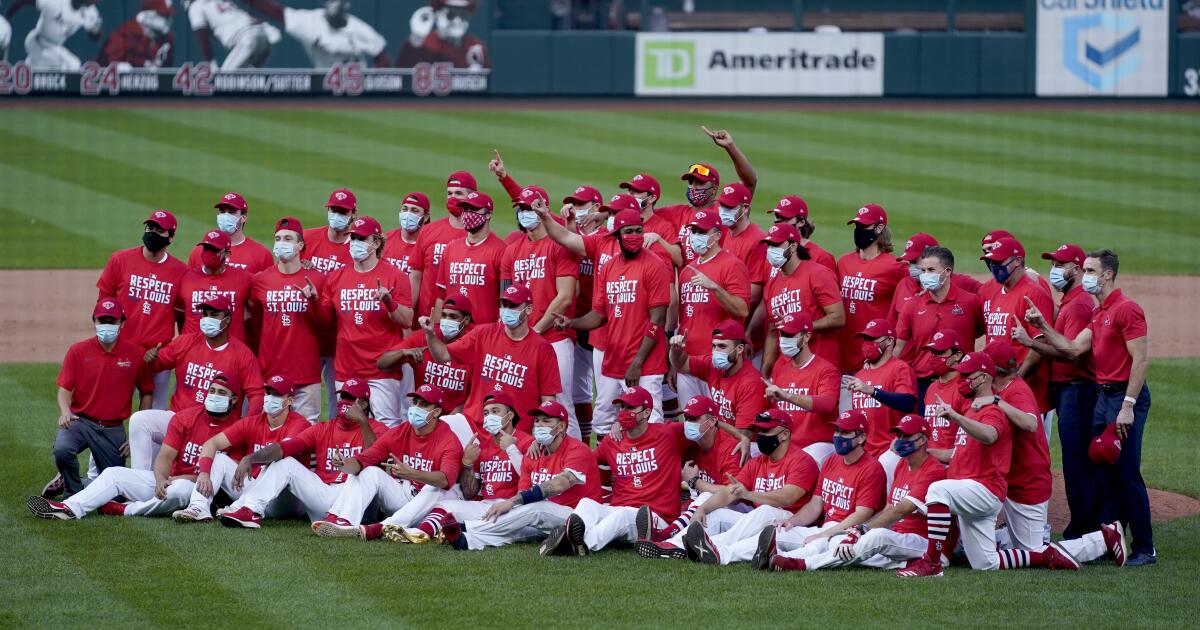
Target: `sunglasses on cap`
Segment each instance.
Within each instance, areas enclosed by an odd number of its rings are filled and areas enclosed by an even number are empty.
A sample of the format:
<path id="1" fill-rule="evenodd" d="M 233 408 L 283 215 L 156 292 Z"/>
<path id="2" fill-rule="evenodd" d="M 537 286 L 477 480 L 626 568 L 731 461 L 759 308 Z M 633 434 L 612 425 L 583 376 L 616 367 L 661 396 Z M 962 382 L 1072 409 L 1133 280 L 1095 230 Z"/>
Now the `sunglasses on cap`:
<path id="1" fill-rule="evenodd" d="M 707 167 L 701 164 L 692 164 L 688 169 L 689 174 L 694 174 L 702 176 L 707 177 L 711 175 L 711 170 Z"/>

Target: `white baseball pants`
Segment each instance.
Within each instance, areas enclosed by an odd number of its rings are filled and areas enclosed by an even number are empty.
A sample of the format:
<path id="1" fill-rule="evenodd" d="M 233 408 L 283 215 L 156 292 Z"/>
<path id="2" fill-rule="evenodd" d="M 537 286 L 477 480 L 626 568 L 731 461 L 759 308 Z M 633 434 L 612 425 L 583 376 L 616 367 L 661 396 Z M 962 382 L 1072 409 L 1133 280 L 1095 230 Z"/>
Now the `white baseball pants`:
<path id="1" fill-rule="evenodd" d="M 580 517 L 585 524 L 585 532 L 584 541 L 590 551 L 599 551 L 610 543 L 615 541 L 632 543 L 637 541 L 636 522 L 637 508 L 626 506 L 613 506 L 602 504 L 584 497 L 577 505 L 573 512 Z M 658 515 L 652 512 L 654 520 L 653 527 L 658 528 L 666 527 L 667 522 Z"/>
<path id="2" fill-rule="evenodd" d="M 168 485 L 165 499 L 155 497 L 155 477 L 153 472 L 148 470 L 136 470 L 124 467 L 109 467 L 84 489 L 63 502 L 71 509 L 77 520 L 122 495 L 133 502 L 126 505 L 125 516 L 152 516 L 168 513 L 185 506 L 192 492 L 194 482 L 184 479 L 176 479 Z"/>
<path id="3" fill-rule="evenodd" d="M 999 562 L 995 539 L 995 521 L 1001 507 L 1001 501 L 978 481 L 966 479 L 948 479 L 935 482 L 929 486 L 926 497 L 926 505 L 939 503 L 947 506 L 952 514 L 958 518 L 962 545 L 974 570 L 998 570 Z"/>
<path id="4" fill-rule="evenodd" d="M 550 344 L 556 356 L 561 387 L 554 399 L 568 411 L 568 435 L 577 439 L 581 437 L 580 427 L 574 409 L 574 396 L 571 388 L 574 382 L 575 359 L 574 352 L 576 345 L 571 339 L 564 339 Z M 523 413 L 528 410 L 522 410 L 517 413 Z"/>
<path id="5" fill-rule="evenodd" d="M 572 400 L 573 404 L 590 404 L 593 400 L 593 351 L 574 344 L 573 349 L 573 371 L 570 386 Z"/>
<path id="6" fill-rule="evenodd" d="M 698 396 L 708 396 L 710 392 L 706 382 L 692 375 L 679 373 L 677 376 L 675 389 L 681 408 L 693 397 Z"/>
<path id="7" fill-rule="evenodd" d="M 1107 553 L 1107 546 L 1100 531 L 1093 531 L 1079 538 L 1059 541 L 1058 544 L 1080 563 L 1085 563 L 1105 557 Z M 1046 548 L 1042 545 L 1041 549 Z"/>
<path id="8" fill-rule="evenodd" d="M 130 467 L 136 470 L 152 470 L 153 464 L 166 434 L 170 419 L 175 415 L 174 411 L 153 409 L 138 411 L 132 414 L 129 421 L 128 432 L 130 455 Z"/>
<path id="9" fill-rule="evenodd" d="M 791 516 L 791 512 L 768 505 L 762 505 L 743 515 L 726 532 L 711 537 L 714 548 L 718 551 L 720 565 L 724 565 L 736 562 L 750 561 L 757 548 L 757 537 L 764 528 L 774 522 L 786 519 Z"/>
<path id="10" fill-rule="evenodd" d="M 572 512 L 571 508 L 548 501 L 542 501 L 532 504 L 517 506 L 494 521 L 473 520 L 465 522 L 463 533 L 467 540 L 468 549 L 477 550 L 530 540 L 545 536 L 551 529 L 562 525 Z"/>
<path id="11" fill-rule="evenodd" d="M 795 528 L 778 534 L 777 545 L 781 550 L 780 555 L 791 558 L 801 558 L 805 560 L 807 570 L 813 570 L 854 566 L 864 566 L 882 569 L 902 569 L 908 561 L 922 558 L 928 547 L 927 539 L 917 534 L 902 534 L 883 528 L 872 529 L 862 536 L 854 546 L 854 557 L 848 561 L 838 558 L 836 554 L 837 547 L 846 539 L 843 534 L 827 539 L 823 539 L 782 552 L 793 540 L 798 543 L 821 528 L 805 528 Z"/>
<path id="12" fill-rule="evenodd" d="M 219 69 L 223 71 L 252 67 L 251 63 L 255 58 L 270 48 L 270 44 L 267 33 L 262 24 L 255 24 L 245 28 L 234 36 L 233 46 L 229 49 L 224 61 L 220 63 Z"/>
<path id="13" fill-rule="evenodd" d="M 374 501 L 380 511 L 391 515 L 383 521 L 384 524 L 414 527 L 425 517 L 442 498 L 461 498 L 461 493 L 456 492 L 457 486 L 450 492 L 428 485 L 418 492 L 410 481 L 397 479 L 378 467 L 370 466 L 356 474 L 348 476 L 337 497 L 328 511 L 354 525 L 361 524 L 366 509 Z"/>
<path id="14" fill-rule="evenodd" d="M 1045 547 L 1043 540 L 1045 527 L 1048 516 L 1048 501 L 1033 505 L 1018 503 L 1009 498 L 1004 501 L 1001 510 L 1007 524 L 1010 548 L 1029 551 L 1036 551 Z"/>
<path id="15" fill-rule="evenodd" d="M 802 449 L 813 458 L 819 470 L 827 458 L 836 452 L 831 442 L 819 442 L 808 445 Z M 889 488 L 890 486 L 890 475 L 889 477 Z"/>
<path id="16" fill-rule="evenodd" d="M 305 417 L 310 423 L 316 423 L 320 417 L 321 382 L 306 385 L 297 386 L 293 400 L 292 409 L 297 413 Z"/>
<path id="17" fill-rule="evenodd" d="M 367 381 L 370 391 L 370 407 L 375 419 L 392 429 L 406 419 L 408 404 L 407 393 L 412 391 L 411 371 L 407 386 L 406 392 L 404 381 L 397 379 L 372 379 Z M 345 381 L 336 381 L 335 390 L 341 388 Z"/>
<path id="18" fill-rule="evenodd" d="M 613 402 L 616 398 L 620 397 L 626 387 L 623 380 L 608 377 L 597 372 L 596 379 L 597 394 L 593 414 L 593 433 L 599 436 L 608 435 L 615 423 L 618 411 Z M 663 423 L 662 402 L 662 375 L 644 376 L 639 379 L 638 384 L 652 394 L 654 409 L 649 421 L 653 423 Z"/>
<path id="19" fill-rule="evenodd" d="M 885 496 L 889 496 L 897 464 L 903 459 L 889 446 L 888 450 L 881 454 L 877 459 L 884 470 L 886 477 Z"/>
<path id="20" fill-rule="evenodd" d="M 152 408 L 156 410 L 167 410 L 169 406 L 169 402 L 171 393 L 170 386 L 171 370 L 164 370 L 154 374 L 153 380 L 155 389 L 152 398 Z"/>
<path id="21" fill-rule="evenodd" d="M 327 397 L 325 415 L 326 419 L 332 419 L 336 417 L 337 413 L 337 404 L 338 398 L 333 357 L 320 357 L 322 380 L 326 391 Z"/>
<path id="22" fill-rule="evenodd" d="M 325 484 L 317 474 L 293 458 L 289 457 L 272 463 L 263 470 L 253 484 L 247 487 L 241 497 L 234 502 L 229 509 L 235 510 L 246 506 L 259 515 L 267 514 L 272 502 L 287 489 L 306 513 L 311 521 L 318 520 L 329 511 L 344 484 Z"/>
<path id="23" fill-rule="evenodd" d="M 34 71 L 78 72 L 81 67 L 81 60 L 64 46 L 51 44 L 38 37 L 36 28 L 25 37 L 25 46 L 27 53 L 26 61 Z"/>

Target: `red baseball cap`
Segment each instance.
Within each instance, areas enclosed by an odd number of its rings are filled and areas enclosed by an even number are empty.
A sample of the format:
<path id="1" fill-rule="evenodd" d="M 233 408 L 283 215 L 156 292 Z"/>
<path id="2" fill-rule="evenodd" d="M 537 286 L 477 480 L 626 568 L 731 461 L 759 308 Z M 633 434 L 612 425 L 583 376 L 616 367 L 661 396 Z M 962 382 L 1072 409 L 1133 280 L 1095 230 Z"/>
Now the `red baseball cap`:
<path id="1" fill-rule="evenodd" d="M 416 206 L 427 212 L 430 210 L 430 202 L 428 196 L 421 192 L 409 192 L 403 199 L 402 204 L 408 204 Z"/>
<path id="2" fill-rule="evenodd" d="M 702 163 L 696 163 L 689 166 L 688 171 L 681 175 L 681 180 L 697 180 L 703 182 L 713 181 L 714 182 L 719 182 L 719 175 L 716 169 L 710 165 Z"/>
<path id="3" fill-rule="evenodd" d="M 303 228 L 301 223 L 297 218 L 290 216 L 285 216 L 278 220 L 275 227 L 275 231 L 286 230 L 293 231 L 302 236 Z"/>
<path id="4" fill-rule="evenodd" d="M 197 244 L 210 246 L 220 250 L 228 250 L 231 246 L 230 237 L 222 231 L 216 230 L 206 232 L 204 238 Z"/>
<path id="5" fill-rule="evenodd" d="M 992 360 L 997 368 L 1010 369 L 1016 368 L 1018 364 L 1016 352 L 1011 343 L 1005 340 L 995 340 L 985 345 L 983 350 Z"/>
<path id="6" fill-rule="evenodd" d="M 264 384 L 264 387 L 272 389 L 281 396 L 293 395 L 295 391 L 294 381 L 285 375 L 278 374 L 270 377 Z"/>
<path id="7" fill-rule="evenodd" d="M 524 284 L 513 283 L 501 294 L 500 299 L 515 305 L 523 305 L 532 302 L 533 298 L 531 290 Z"/>
<path id="8" fill-rule="evenodd" d="M 613 404 L 621 403 L 627 406 L 636 407 L 649 408 L 653 406 L 653 399 L 651 395 L 645 388 L 638 386 L 625 388 L 621 395 L 614 400 Z"/>
<path id="9" fill-rule="evenodd" d="M 889 432 L 899 435 L 906 435 L 923 434 L 928 436 L 929 432 L 929 428 L 928 424 L 924 418 L 917 415 L 909 414 L 902 417 L 899 421 L 896 426 L 891 428 Z"/>
<path id="10" fill-rule="evenodd" d="M 440 407 L 444 404 L 444 394 L 442 389 L 436 385 L 428 384 L 423 384 L 415 390 L 407 394 L 407 397 L 412 398 L 419 399 L 427 403 L 436 405 Z"/>
<path id="11" fill-rule="evenodd" d="M 809 209 L 805 200 L 798 196 L 792 195 L 788 195 L 781 198 L 772 211 L 780 218 L 785 219 L 790 219 L 798 217 L 807 218 L 809 213 Z"/>
<path id="12" fill-rule="evenodd" d="M 603 204 L 603 197 L 597 189 L 591 186 L 584 185 L 576 188 L 573 193 L 564 198 L 563 203 L 592 203 Z"/>
<path id="13" fill-rule="evenodd" d="M 364 237 L 382 234 L 382 228 L 378 221 L 372 217 L 364 215 L 356 219 L 352 224 L 350 231 L 351 234 Z"/>
<path id="14" fill-rule="evenodd" d="M 543 401 L 539 406 L 528 411 L 528 416 L 541 415 L 559 419 L 564 422 L 568 422 L 569 415 L 565 407 L 553 400 Z"/>
<path id="15" fill-rule="evenodd" d="M 170 211 L 160 209 L 152 212 L 148 218 L 142 223 L 147 224 L 154 224 L 163 229 L 174 231 L 177 229 L 177 221 L 175 216 Z"/>
<path id="16" fill-rule="evenodd" d="M 966 354 L 961 361 L 953 367 L 959 374 L 968 375 L 978 372 L 983 372 L 994 377 L 996 373 L 995 368 L 995 364 L 991 357 L 985 352 L 978 351 Z"/>
<path id="17" fill-rule="evenodd" d="M 893 328 L 889 320 L 881 318 L 870 320 L 856 335 L 862 337 L 873 339 L 886 336 L 891 337 L 895 336 Z"/>
<path id="18" fill-rule="evenodd" d="M 483 209 L 491 213 L 494 208 L 492 198 L 485 193 L 474 191 L 458 202 L 459 206 L 472 209 Z"/>
<path id="19" fill-rule="evenodd" d="M 367 381 L 353 378 L 346 381 L 337 389 L 337 393 L 345 393 L 356 399 L 370 398 L 370 389 Z"/>
<path id="20" fill-rule="evenodd" d="M 792 428 L 792 419 L 790 414 L 778 408 L 771 408 L 758 414 L 750 427 L 760 431 L 766 431 L 776 427 L 782 427 L 790 431 Z"/>
<path id="21" fill-rule="evenodd" d="M 1041 255 L 1043 259 L 1066 263 L 1072 262 L 1081 267 L 1086 259 L 1086 254 L 1078 244 L 1068 243 L 1060 246 L 1053 252 L 1048 252 Z"/>
<path id="22" fill-rule="evenodd" d="M 465 170 L 451 172 L 447 180 L 447 187 L 462 187 L 473 191 L 477 189 L 477 184 L 473 175 Z"/>
<path id="23" fill-rule="evenodd" d="M 684 417 L 693 418 L 697 418 L 704 415 L 717 415 L 719 412 L 719 406 L 710 398 L 706 396 L 693 396 L 687 403 L 683 411 Z"/>
<path id="24" fill-rule="evenodd" d="M 687 227 L 694 227 L 706 232 L 711 231 L 721 225 L 719 213 L 706 210 L 698 210 L 693 215 Z"/>
<path id="25" fill-rule="evenodd" d="M 486 395 L 483 400 L 484 404 L 494 403 L 503 405 L 514 411 L 515 409 L 515 404 L 511 396 L 507 391 L 501 390 L 496 390 Z"/>
<path id="26" fill-rule="evenodd" d="M 340 208 L 353 211 L 357 208 L 357 199 L 353 192 L 345 188 L 341 188 L 332 192 L 325 206 L 328 208 Z"/>
<path id="27" fill-rule="evenodd" d="M 780 333 L 787 335 L 794 335 L 803 332 L 812 332 L 814 324 L 810 315 L 804 311 L 798 311 L 784 317 L 776 327 Z"/>
<path id="28" fill-rule="evenodd" d="M 661 197 L 661 188 L 659 183 L 656 178 L 648 174 L 643 173 L 639 173 L 630 180 L 619 184 L 619 188 L 625 189 L 638 192 L 649 192 L 657 197 Z"/>
<path id="29" fill-rule="evenodd" d="M 1117 432 L 1116 423 L 1108 425 L 1102 433 L 1091 441 L 1088 451 L 1089 458 L 1094 465 L 1113 465 L 1118 461 L 1122 451 L 1122 440 Z"/>
<path id="30" fill-rule="evenodd" d="M 635 210 L 622 210 L 615 215 L 612 233 L 616 234 L 621 228 L 632 225 L 643 225 L 643 221 L 640 212 Z"/>
<path id="31" fill-rule="evenodd" d="M 981 245 L 988 245 L 1002 238 L 1015 238 L 1013 234 L 1005 230 L 997 229 L 989 232 L 984 235 L 981 240 Z"/>
<path id="32" fill-rule="evenodd" d="M 141 5 L 141 11 L 153 11 L 164 17 L 171 17 L 173 13 L 173 10 L 170 4 L 170 0 L 142 0 Z"/>
<path id="33" fill-rule="evenodd" d="M 844 431 L 857 431 L 866 433 L 868 428 L 868 419 L 866 413 L 861 410 L 852 409 L 842 412 L 834 424 L 836 429 Z"/>
<path id="34" fill-rule="evenodd" d="M 712 332 L 712 340 L 747 341 L 747 336 L 743 324 L 735 320 L 727 319 L 718 323 Z"/>
<path id="35" fill-rule="evenodd" d="M 639 224 L 641 221 L 640 216 L 641 206 L 637 199 L 631 195 L 624 193 L 618 193 L 610 198 L 607 204 L 601 205 L 601 210 L 619 214 L 626 211 L 633 211 L 639 215 Z"/>
<path id="36" fill-rule="evenodd" d="M 761 242 L 773 245 L 780 245 L 789 242 L 799 242 L 802 236 L 796 227 L 787 223 L 776 223 L 770 227 L 765 238 L 761 239 Z"/>
<path id="37" fill-rule="evenodd" d="M 248 205 L 243 196 L 236 192 L 229 192 L 224 195 L 213 207 L 218 209 L 224 207 L 229 207 L 247 214 L 248 211 Z"/>
<path id="38" fill-rule="evenodd" d="M 752 199 L 752 193 L 745 185 L 740 182 L 734 182 L 724 186 L 718 199 L 719 204 L 728 208 L 732 208 L 742 204 L 749 204 Z"/>
<path id="39" fill-rule="evenodd" d="M 963 347 L 960 336 L 956 331 L 949 329 L 944 329 L 934 333 L 929 342 L 925 344 L 925 347 L 938 352 L 942 352 L 952 348 L 961 350 Z"/>
<path id="40" fill-rule="evenodd" d="M 98 300 L 95 305 L 92 316 L 93 319 L 106 316 L 122 319 L 124 318 L 124 312 L 120 302 L 114 299 L 105 297 Z"/>
<path id="41" fill-rule="evenodd" d="M 897 257 L 897 260 L 910 263 L 916 262 L 926 248 L 940 245 L 935 237 L 926 233 L 919 232 L 912 235 L 907 241 L 902 255 Z"/>
<path id="42" fill-rule="evenodd" d="M 1025 258 L 1025 251 L 1023 247 L 1016 239 L 1009 237 L 1001 237 L 979 260 L 989 260 L 995 262 L 1002 262 L 1012 257 Z"/>
<path id="43" fill-rule="evenodd" d="M 218 374 L 212 378 L 212 382 L 218 383 L 230 390 L 236 395 L 241 395 L 242 392 L 240 383 L 224 374 Z"/>
<path id="44" fill-rule="evenodd" d="M 459 293 L 449 293 L 445 299 L 443 305 L 444 310 L 446 308 L 468 314 L 472 314 L 473 305 L 468 297 Z"/>
<path id="45" fill-rule="evenodd" d="M 201 301 L 196 304 L 196 308 L 207 307 L 213 310 L 227 313 L 232 311 L 232 304 L 230 300 L 226 295 L 220 294 L 216 294 L 206 299 Z"/>
<path id="46" fill-rule="evenodd" d="M 854 218 L 847 222 L 848 225 L 852 223 L 858 223 L 864 226 L 872 226 L 880 223 L 887 225 L 888 220 L 886 212 L 879 204 L 866 204 L 858 209 Z"/>

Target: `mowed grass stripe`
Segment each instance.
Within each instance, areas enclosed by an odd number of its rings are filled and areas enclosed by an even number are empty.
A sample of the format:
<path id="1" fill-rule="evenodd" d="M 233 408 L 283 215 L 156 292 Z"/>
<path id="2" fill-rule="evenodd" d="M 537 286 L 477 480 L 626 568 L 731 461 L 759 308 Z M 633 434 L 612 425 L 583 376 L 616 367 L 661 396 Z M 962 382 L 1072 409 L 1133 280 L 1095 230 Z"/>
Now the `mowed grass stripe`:
<path id="1" fill-rule="evenodd" d="M 1193 111 L 1128 111 L 1112 110 L 1108 111 L 1084 110 L 1073 112 L 1029 112 L 1029 114 L 1051 118 L 1066 116 L 1076 123 L 1083 125 L 1093 125 L 1099 127 L 1117 126 L 1123 129 L 1170 137 L 1191 132 L 1200 132 L 1200 121 Z"/>
<path id="2" fill-rule="evenodd" d="M 4 254 L 8 268 L 42 269 L 49 268 L 99 268 L 107 261 L 110 245 L 92 237 L 91 230 L 77 229 L 71 233 L 70 243 L 54 243 L 55 247 L 49 252 L 46 248 L 46 240 L 63 233 L 63 227 L 44 218 L 38 207 L 29 213 L 6 206 L 0 206 L 0 249 Z"/>
<path id="3" fill-rule="evenodd" d="M 1134 128 L 1130 125 L 1077 117 L 1074 112 L 1042 111 L 1032 113 L 1019 111 L 989 111 L 981 118 L 989 124 L 995 124 L 1014 129 L 1037 132 L 1046 132 L 1073 137 L 1096 138 L 1141 148 L 1148 147 L 1158 147 L 1160 151 L 1173 149 L 1191 152 L 1200 157 L 1200 151 L 1189 145 L 1188 135 L 1179 133 L 1178 129 L 1173 133 L 1160 129 Z"/>

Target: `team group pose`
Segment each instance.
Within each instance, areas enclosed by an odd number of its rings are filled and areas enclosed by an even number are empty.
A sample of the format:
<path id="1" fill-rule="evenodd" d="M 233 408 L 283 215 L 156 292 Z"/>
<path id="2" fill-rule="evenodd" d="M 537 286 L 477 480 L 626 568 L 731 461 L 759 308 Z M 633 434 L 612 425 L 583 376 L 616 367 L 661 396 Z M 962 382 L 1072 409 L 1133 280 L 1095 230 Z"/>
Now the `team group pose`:
<path id="1" fill-rule="evenodd" d="M 213 227 L 201 235 L 183 235 L 172 212 L 155 209 L 144 221 L 140 245 L 113 253 L 97 283 L 93 336 L 70 346 L 58 377 L 55 477 L 27 506 L 35 516 L 66 521 L 90 515 L 171 516 L 174 521 L 253 529 L 274 518 L 308 518 L 314 535 L 473 550 L 533 541 L 542 555 L 587 556 L 613 546 L 633 547 L 639 557 L 796 572 L 867 566 L 907 577 L 941 576 L 947 563 L 962 562 L 977 570 L 1076 569 L 1096 559 L 1134 567 L 1156 563 L 1147 490 L 1139 469 L 1149 404 L 1146 315 L 1118 286 L 1118 254 L 1069 243 L 1030 259 L 1017 236 L 999 228 L 982 236 L 980 254 L 952 251 L 921 231 L 900 244 L 884 207 L 870 202 L 843 212 L 847 227 L 819 237 L 809 205 L 798 194 L 759 202 L 756 170 L 728 132 L 703 130 L 731 161 L 736 181 L 723 180 L 712 163 L 688 162 L 680 178 L 685 204 L 664 204 L 665 189 L 651 173 L 632 173 L 626 182 L 580 182 L 558 202 L 543 187 L 518 182 L 497 151 L 488 162 L 496 198 L 466 169 L 449 174 L 444 192 L 403 194 L 394 226 L 359 207 L 352 189 L 335 189 L 324 204 L 326 224 L 305 228 L 296 217 L 274 218 L 274 242 L 261 244 L 245 235 L 251 205 L 236 191 L 216 200 Z M 1046 518 L 1051 491 L 1050 434 L 1059 431 L 1070 523 L 1054 542 Z M 519 229 L 498 235 L 492 220 L 510 204 Z M 757 211 L 775 222 L 765 231 L 751 217 Z M 982 284 L 964 272 L 988 270 Z"/>

